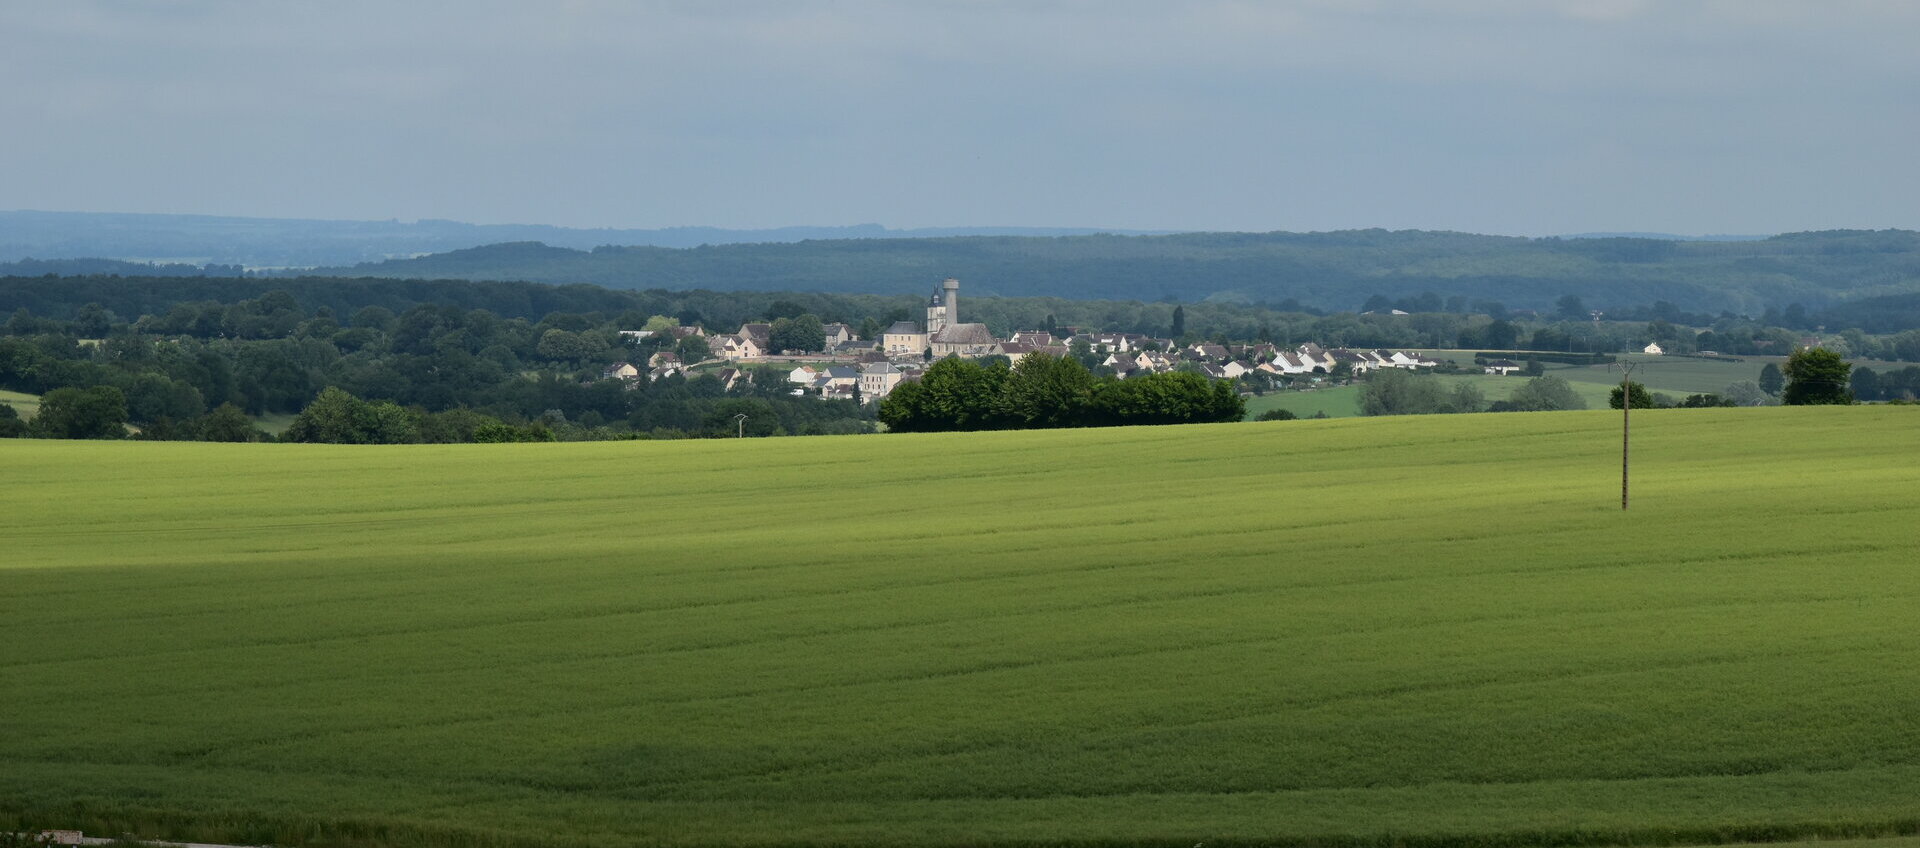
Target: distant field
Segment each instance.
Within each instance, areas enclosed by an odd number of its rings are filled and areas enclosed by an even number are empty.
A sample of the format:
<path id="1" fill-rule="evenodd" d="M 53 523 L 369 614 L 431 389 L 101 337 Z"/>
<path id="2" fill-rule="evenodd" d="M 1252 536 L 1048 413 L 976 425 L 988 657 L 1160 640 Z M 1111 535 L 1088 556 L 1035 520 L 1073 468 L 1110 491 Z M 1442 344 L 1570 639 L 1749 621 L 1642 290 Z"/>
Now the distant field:
<path id="1" fill-rule="evenodd" d="M 38 413 L 41 398 L 37 395 L 5 390 L 0 390 L 0 402 L 12 406 L 22 419 L 29 419 Z"/>
<path id="2" fill-rule="evenodd" d="M 1920 420 L 1911 407 L 1652 410 L 1636 418 L 1634 510 L 1618 510 L 1618 416 L 1602 411 L 1066 431 L 665 442 L 369 447 L 0 441 L 6 535 L 0 573 L 0 823 L 283 845 L 1311 845 L 1329 848 L 1724 843 L 1920 832 L 1920 584 L 1911 529 L 1920 518 Z"/>
<path id="3" fill-rule="evenodd" d="M 1667 356 L 1621 355 L 1623 361 L 1634 363 L 1633 378 L 1653 391 L 1669 394 L 1677 399 L 1689 394 L 1719 392 L 1732 382 L 1757 379 L 1766 362 L 1782 363 L 1783 357 L 1742 357 L 1742 362 Z M 1360 415 L 1358 385 L 1305 392 L 1277 392 L 1249 399 L 1249 420 L 1270 409 L 1285 408 L 1304 418 L 1324 409 L 1329 417 L 1348 417 Z M 1611 390 L 1619 385 L 1622 375 L 1618 367 L 1542 363 L 1545 373 L 1566 378 L 1593 409 L 1607 408 Z M 1439 375 L 1450 386 L 1464 381 L 1478 386 L 1489 401 L 1506 399 L 1529 378 L 1520 375 L 1500 376 L 1477 374 Z M 1472 351 L 1428 351 L 1421 352 L 1431 357 L 1452 360 L 1466 367 L 1472 365 Z M 1901 363 L 1864 363 L 1886 371 L 1886 366 L 1901 367 Z M 1525 354 L 1513 354 L 1515 361 L 1525 362 Z"/>

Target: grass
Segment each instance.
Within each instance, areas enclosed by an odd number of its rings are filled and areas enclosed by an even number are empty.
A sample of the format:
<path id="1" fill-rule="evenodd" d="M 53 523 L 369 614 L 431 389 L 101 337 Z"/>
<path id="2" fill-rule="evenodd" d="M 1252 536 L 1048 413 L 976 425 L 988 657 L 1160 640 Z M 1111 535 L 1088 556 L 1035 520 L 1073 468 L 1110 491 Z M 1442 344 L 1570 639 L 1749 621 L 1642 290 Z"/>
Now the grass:
<path id="1" fill-rule="evenodd" d="M 0 441 L 6 539 L 0 579 L 0 814 L 49 826 L 217 841 L 349 845 L 1164 845 L 1469 846 L 1724 843 L 1920 833 L 1920 648 L 1911 623 L 1920 588 L 1909 528 L 1920 518 L 1920 427 L 1909 407 L 1649 411 L 1636 418 L 1634 511 L 1617 510 L 1617 417 L 1605 411 L 1041 432 L 533 445 L 360 447 Z"/>
<path id="2" fill-rule="evenodd" d="M 36 415 L 39 409 L 40 401 L 40 396 L 31 394 L 6 390 L 0 390 L 0 403 L 11 405 L 22 419 L 30 419 Z"/>

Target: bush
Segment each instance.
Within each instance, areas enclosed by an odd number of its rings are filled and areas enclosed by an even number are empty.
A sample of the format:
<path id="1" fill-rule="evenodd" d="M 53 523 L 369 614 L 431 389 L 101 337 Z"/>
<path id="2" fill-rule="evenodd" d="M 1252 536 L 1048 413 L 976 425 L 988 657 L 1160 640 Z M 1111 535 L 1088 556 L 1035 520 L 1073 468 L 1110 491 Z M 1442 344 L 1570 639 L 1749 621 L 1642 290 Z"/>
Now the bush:
<path id="1" fill-rule="evenodd" d="M 1278 408 L 1265 411 L 1258 416 L 1256 420 L 1261 421 L 1280 421 L 1295 420 L 1299 417 L 1291 410 Z"/>

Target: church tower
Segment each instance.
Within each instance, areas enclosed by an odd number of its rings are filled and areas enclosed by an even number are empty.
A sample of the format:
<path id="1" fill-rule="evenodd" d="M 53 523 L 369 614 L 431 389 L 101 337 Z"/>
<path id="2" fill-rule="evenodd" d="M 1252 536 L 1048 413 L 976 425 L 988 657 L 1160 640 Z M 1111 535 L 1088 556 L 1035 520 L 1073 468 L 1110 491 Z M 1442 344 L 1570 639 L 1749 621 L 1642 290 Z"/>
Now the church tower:
<path id="1" fill-rule="evenodd" d="M 926 313 L 926 333 L 931 336 L 950 326 L 957 323 L 957 280 L 948 279 L 931 294 Z"/>

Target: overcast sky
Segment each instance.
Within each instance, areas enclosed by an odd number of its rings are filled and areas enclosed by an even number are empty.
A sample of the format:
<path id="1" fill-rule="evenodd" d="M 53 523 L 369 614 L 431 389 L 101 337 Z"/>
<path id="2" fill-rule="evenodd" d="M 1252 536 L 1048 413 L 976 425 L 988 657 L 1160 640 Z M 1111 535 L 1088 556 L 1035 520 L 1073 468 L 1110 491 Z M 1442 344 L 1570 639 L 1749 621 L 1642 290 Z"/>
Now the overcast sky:
<path id="1" fill-rule="evenodd" d="M 360 219 L 419 218 L 577 226 L 1004 225 L 1253 230 L 1426 228 L 1529 235 L 1628 230 L 1694 234 L 1920 226 L 1920 2 L 1453 0 L 1274 2 L 639 3 L 635 2 L 58 2 L 0 3 L 0 208 Z"/>

